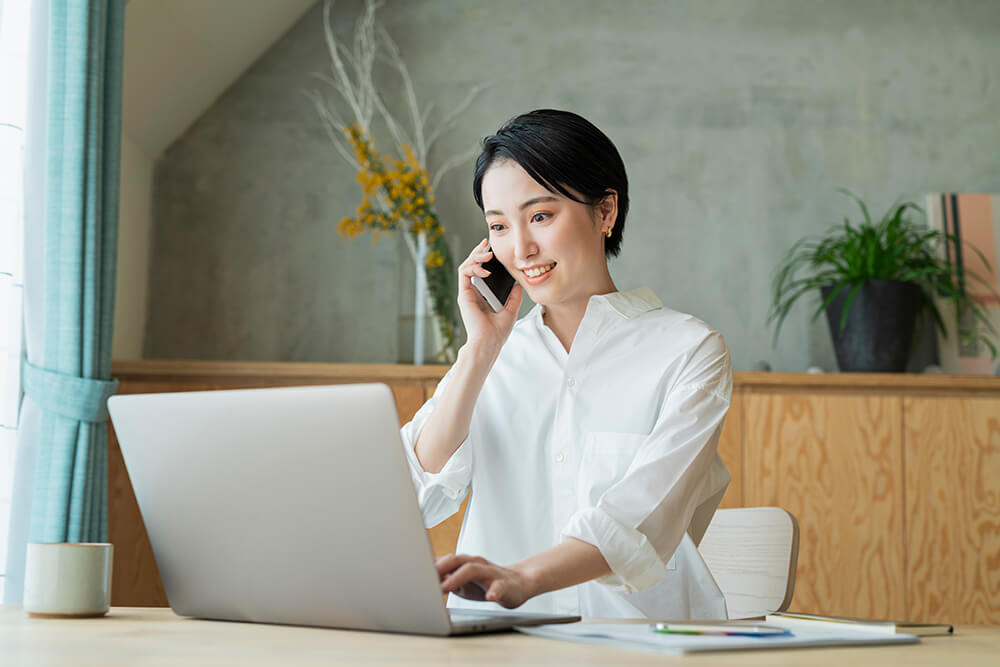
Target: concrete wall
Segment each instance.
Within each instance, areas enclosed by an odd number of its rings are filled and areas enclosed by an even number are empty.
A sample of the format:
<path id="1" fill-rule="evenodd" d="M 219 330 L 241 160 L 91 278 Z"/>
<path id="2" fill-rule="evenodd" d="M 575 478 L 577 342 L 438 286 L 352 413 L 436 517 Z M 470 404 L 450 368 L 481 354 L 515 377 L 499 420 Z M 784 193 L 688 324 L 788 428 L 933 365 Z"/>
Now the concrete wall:
<path id="1" fill-rule="evenodd" d="M 379 15 L 405 54 L 422 100 L 445 110 L 460 101 L 470 85 L 486 79 L 494 83 L 442 142 L 440 156 L 467 147 L 517 113 L 540 107 L 570 108 L 590 119 L 616 141 L 630 173 L 632 203 L 622 253 L 611 268 L 620 289 L 649 284 L 668 306 L 698 315 L 724 332 L 740 369 L 766 358 L 777 370 L 800 370 L 812 364 L 835 368 L 826 323 L 808 324 L 809 307 L 794 310 L 775 349 L 766 323 L 771 271 L 791 242 L 856 212 L 851 202 L 833 190 L 846 185 L 880 212 L 899 196 L 921 200 L 927 191 L 1000 191 L 1000 3 L 897 0 L 887 2 L 719 1 L 660 2 L 429 0 L 388 2 Z M 361 196 L 350 168 L 333 152 L 302 89 L 316 86 L 309 74 L 327 67 L 319 7 L 312 8 L 161 158 L 155 173 L 153 251 L 144 354 L 148 357 L 390 362 L 408 357 L 406 315 L 411 312 L 410 268 L 398 243 L 340 240 L 334 222 L 353 211 Z M 457 256 L 464 256 L 486 231 L 470 193 L 471 165 L 448 176 L 439 191 L 439 208 Z M 358 1 L 337 3 L 338 27 L 348 35 L 360 6 Z"/>
<path id="2" fill-rule="evenodd" d="M 202 0 L 129 0 L 125 14 L 124 68 L 122 74 L 122 125 L 119 239 L 113 351 L 113 359 L 142 359 L 148 294 L 150 243 L 152 224 L 152 187 L 154 163 L 169 145 L 200 116 L 279 37 L 312 5 L 312 0 L 213 0 L 209 3 Z"/>

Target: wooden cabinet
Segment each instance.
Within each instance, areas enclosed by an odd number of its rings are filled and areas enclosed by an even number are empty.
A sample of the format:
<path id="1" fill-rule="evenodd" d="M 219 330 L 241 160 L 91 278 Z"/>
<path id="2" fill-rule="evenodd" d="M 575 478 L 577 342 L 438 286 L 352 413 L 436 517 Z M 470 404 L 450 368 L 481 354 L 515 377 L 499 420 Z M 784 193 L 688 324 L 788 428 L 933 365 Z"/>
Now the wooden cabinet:
<path id="1" fill-rule="evenodd" d="M 809 375 L 765 373 L 736 373 L 733 401 L 718 446 L 732 478 L 721 507 L 776 505 L 796 515 L 801 531 L 798 569 L 792 609 L 821 613 L 959 623 L 1000 623 L 1000 379 L 862 374 Z M 121 380 L 120 393 L 380 381 L 392 387 L 401 423 L 409 420 L 430 394 L 447 368 L 428 366 L 145 361 L 113 363 L 112 374 Z M 120 605 L 165 606 L 166 600 L 138 508 L 112 430 L 109 457 L 109 538 L 116 546 L 112 604 Z M 465 506 L 461 512 L 428 532 L 435 555 L 453 552 Z"/>
<path id="2" fill-rule="evenodd" d="M 912 615 L 930 621 L 993 624 L 1000 623 L 1000 397 L 941 398 L 937 397 L 907 397 L 903 401 L 906 449 L 904 492 L 907 519 L 904 534 L 907 605 Z"/>
<path id="3" fill-rule="evenodd" d="M 744 494 L 743 465 L 743 408 L 744 402 L 741 394 L 737 392 L 733 395 L 730 407 L 723 425 L 723 429 L 718 445 L 719 454 L 730 472 L 731 481 L 719 506 L 723 508 L 745 507 L 743 498 Z"/>
<path id="4" fill-rule="evenodd" d="M 796 586 L 792 609 L 819 613 L 957 623 L 1000 623 L 1000 382 L 996 378 L 905 375 L 832 374 L 821 376 L 743 373 L 736 383 L 743 402 L 742 451 L 745 505 L 780 505 L 797 516 L 801 533 Z"/>
<path id="5" fill-rule="evenodd" d="M 746 395 L 747 426 L 744 443 L 745 505 L 750 506 L 773 505 L 789 510 L 800 522 L 800 547 L 793 610 L 879 618 L 905 618 L 903 531 L 902 431 L 900 398 L 891 396 L 833 395 L 784 392 Z"/>

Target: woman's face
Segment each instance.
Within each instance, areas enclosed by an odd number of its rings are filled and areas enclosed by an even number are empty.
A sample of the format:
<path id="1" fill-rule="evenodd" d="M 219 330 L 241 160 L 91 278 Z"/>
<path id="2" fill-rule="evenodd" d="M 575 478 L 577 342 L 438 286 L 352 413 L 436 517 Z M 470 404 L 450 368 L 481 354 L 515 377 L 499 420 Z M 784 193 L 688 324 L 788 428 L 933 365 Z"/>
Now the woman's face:
<path id="1" fill-rule="evenodd" d="M 494 165 L 484 175 L 481 188 L 485 217 L 489 230 L 489 242 L 496 257 L 524 288 L 533 302 L 544 305 L 554 305 L 583 300 L 605 288 L 608 273 L 604 251 L 604 231 L 614 220 L 614 215 L 604 219 L 591 206 L 574 201 L 561 194 L 551 192 L 538 183 L 516 162 L 507 159 Z"/>

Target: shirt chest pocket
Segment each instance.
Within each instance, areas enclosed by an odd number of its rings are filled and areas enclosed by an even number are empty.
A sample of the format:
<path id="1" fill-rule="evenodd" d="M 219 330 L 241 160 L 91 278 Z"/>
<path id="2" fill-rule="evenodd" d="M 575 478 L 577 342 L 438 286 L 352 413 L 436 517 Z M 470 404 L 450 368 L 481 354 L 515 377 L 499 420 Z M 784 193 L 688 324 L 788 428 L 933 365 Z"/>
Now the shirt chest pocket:
<path id="1" fill-rule="evenodd" d="M 578 499 L 581 507 L 595 507 L 599 499 L 606 491 L 624 477 L 638 450 L 648 436 L 641 434 L 618 432 L 591 431 L 585 434 L 579 472 Z"/>

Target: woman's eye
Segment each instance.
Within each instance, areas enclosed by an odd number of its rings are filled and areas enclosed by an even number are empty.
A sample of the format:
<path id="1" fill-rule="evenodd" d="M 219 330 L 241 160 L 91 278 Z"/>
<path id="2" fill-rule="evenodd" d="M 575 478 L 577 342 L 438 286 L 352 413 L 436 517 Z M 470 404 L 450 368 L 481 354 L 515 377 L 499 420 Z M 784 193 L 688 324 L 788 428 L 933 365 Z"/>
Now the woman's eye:
<path id="1" fill-rule="evenodd" d="M 545 213 L 537 213 L 532 216 L 531 221 L 534 222 L 541 222 L 551 214 Z"/>
<path id="2" fill-rule="evenodd" d="M 490 231 L 498 232 L 503 230 L 503 225 L 499 223 L 494 223 L 489 226 Z"/>

